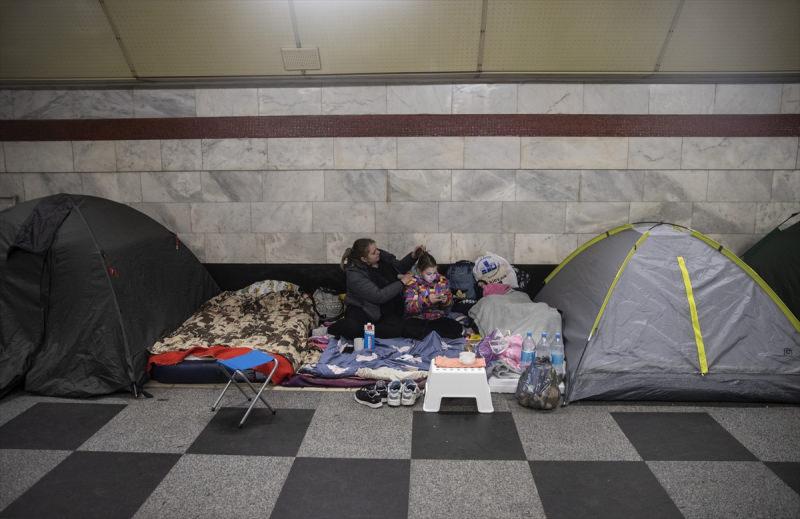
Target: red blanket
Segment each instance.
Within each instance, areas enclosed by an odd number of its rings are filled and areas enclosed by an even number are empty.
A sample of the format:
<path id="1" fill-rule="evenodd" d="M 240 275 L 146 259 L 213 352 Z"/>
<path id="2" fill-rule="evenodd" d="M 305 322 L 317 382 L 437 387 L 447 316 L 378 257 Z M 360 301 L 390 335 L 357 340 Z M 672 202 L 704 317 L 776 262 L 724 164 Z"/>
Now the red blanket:
<path id="1" fill-rule="evenodd" d="M 186 350 L 174 351 L 149 356 L 147 370 L 149 371 L 152 365 L 174 365 L 180 363 L 187 357 L 191 355 L 202 357 L 211 357 L 221 359 L 226 359 L 239 356 L 252 351 L 250 348 L 238 347 L 233 348 L 225 346 L 213 346 L 208 348 L 202 347 L 196 347 Z M 290 377 L 295 373 L 290 362 L 281 355 L 269 352 L 278 362 L 278 367 L 271 381 L 275 385 L 279 384 L 284 380 Z M 255 370 L 268 375 L 272 369 L 272 363 L 268 363 L 255 368 Z"/>

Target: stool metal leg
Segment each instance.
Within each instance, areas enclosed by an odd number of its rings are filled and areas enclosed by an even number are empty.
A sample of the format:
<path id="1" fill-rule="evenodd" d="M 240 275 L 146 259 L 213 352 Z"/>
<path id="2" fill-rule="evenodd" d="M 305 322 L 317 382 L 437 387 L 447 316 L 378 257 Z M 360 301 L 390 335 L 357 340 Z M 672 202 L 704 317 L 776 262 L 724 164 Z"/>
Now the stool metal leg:
<path id="1" fill-rule="evenodd" d="M 256 398 L 253 399 L 238 426 L 241 428 L 244 424 L 257 401 L 260 400 L 266 405 L 273 415 L 277 413 L 268 402 L 262 397 L 262 393 L 268 384 L 277 369 L 278 365 L 277 361 L 273 361 L 275 365 L 257 392 L 255 388 L 245 377 L 245 381 L 256 394 Z"/>
<path id="2" fill-rule="evenodd" d="M 217 366 L 225 375 L 229 380 L 225 387 L 211 408 L 212 411 L 215 411 L 218 405 L 222 399 L 224 395 L 233 382 L 235 386 L 249 402 L 252 397 L 248 396 L 235 380 L 236 375 L 239 374 L 246 380 L 246 376 L 238 370 L 232 373 L 228 372 L 225 368 L 220 365 Z"/>

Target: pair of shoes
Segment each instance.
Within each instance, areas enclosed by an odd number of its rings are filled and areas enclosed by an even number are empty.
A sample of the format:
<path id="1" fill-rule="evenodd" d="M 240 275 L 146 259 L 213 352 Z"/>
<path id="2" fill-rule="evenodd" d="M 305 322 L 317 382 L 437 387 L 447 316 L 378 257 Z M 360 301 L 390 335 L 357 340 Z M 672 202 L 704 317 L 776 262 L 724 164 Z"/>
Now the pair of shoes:
<path id="1" fill-rule="evenodd" d="M 358 389 L 355 394 L 355 401 L 361 404 L 373 408 L 378 408 L 382 407 L 383 403 L 388 401 L 388 388 L 386 382 L 382 380 L 375 383 Z"/>
<path id="2" fill-rule="evenodd" d="M 419 388 L 415 381 L 408 379 L 401 381 L 395 380 L 390 383 L 388 387 L 387 401 L 388 405 L 394 407 L 402 405 L 407 406 L 413 406 L 420 394 Z"/>

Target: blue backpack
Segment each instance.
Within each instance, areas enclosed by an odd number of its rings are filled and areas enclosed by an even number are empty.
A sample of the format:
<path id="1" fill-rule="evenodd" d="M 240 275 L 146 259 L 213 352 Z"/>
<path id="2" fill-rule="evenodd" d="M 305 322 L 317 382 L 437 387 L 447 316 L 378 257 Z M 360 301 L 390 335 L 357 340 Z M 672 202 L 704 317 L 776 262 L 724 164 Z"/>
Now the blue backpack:
<path id="1" fill-rule="evenodd" d="M 447 270 L 446 276 L 449 282 L 450 287 L 455 299 L 469 299 L 473 300 L 477 299 L 477 285 L 472 271 L 474 266 L 473 262 L 465 260 L 461 260 L 451 265 Z M 462 291 L 463 297 L 458 297 L 458 291 Z"/>

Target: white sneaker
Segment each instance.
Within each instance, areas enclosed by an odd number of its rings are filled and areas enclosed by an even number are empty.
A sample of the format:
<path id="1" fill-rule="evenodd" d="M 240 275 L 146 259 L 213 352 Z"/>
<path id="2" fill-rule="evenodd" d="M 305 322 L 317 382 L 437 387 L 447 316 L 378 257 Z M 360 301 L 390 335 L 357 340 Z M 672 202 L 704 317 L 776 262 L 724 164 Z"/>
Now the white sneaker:
<path id="1" fill-rule="evenodd" d="M 387 396 L 387 404 L 393 407 L 400 406 L 402 399 L 401 394 L 403 390 L 403 387 L 400 381 L 394 380 L 389 383 L 388 387 Z"/>
<path id="2" fill-rule="evenodd" d="M 401 401 L 402 405 L 407 406 L 413 406 L 416 402 L 421 393 L 419 388 L 415 381 L 410 379 L 406 379 L 402 381 L 402 390 Z"/>

